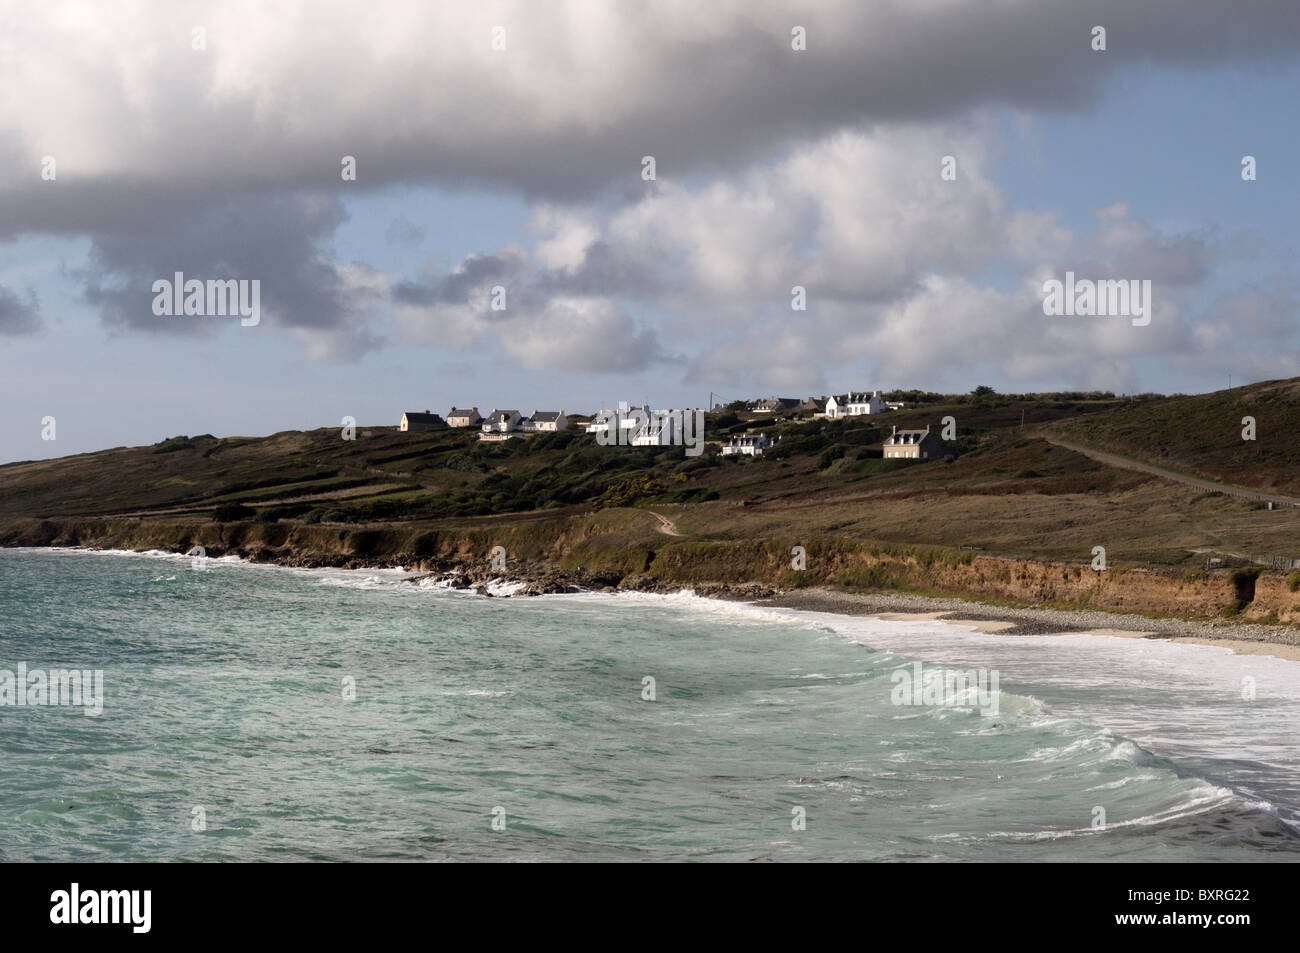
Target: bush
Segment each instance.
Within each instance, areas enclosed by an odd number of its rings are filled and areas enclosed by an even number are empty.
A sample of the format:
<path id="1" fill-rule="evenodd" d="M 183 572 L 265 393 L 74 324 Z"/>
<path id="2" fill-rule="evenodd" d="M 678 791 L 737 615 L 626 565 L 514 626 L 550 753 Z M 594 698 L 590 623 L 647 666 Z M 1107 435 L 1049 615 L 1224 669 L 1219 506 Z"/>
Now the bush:
<path id="1" fill-rule="evenodd" d="M 217 522 L 229 522 L 252 519 L 256 514 L 254 509 L 239 503 L 224 503 L 216 507 L 213 519 Z"/>
<path id="2" fill-rule="evenodd" d="M 666 482 L 657 478 L 641 477 L 633 477 L 618 482 L 606 489 L 592 505 L 592 510 L 599 510 L 606 507 L 632 506 L 641 501 L 664 493 L 668 488 Z"/>
<path id="3" fill-rule="evenodd" d="M 294 519 L 319 510 L 311 503 L 294 503 L 264 508 L 256 513 L 255 520 L 262 523 L 274 523 L 281 520 Z"/>
<path id="4" fill-rule="evenodd" d="M 154 446 L 153 453 L 157 454 L 166 453 L 187 449 L 193 449 L 195 445 L 188 436 L 180 435 L 163 440 Z"/>
<path id="5" fill-rule="evenodd" d="M 1300 572 L 1292 572 L 1288 578 L 1288 587 L 1291 592 L 1300 591 Z"/>
<path id="6" fill-rule="evenodd" d="M 1243 605 L 1252 602 L 1255 596 L 1255 587 L 1256 581 L 1262 571 L 1259 567 L 1243 567 L 1232 570 L 1229 574 L 1228 581 L 1233 586 L 1236 600 Z"/>
<path id="7" fill-rule="evenodd" d="M 819 470 L 824 470 L 828 468 L 837 460 L 845 456 L 846 450 L 844 446 L 840 445 L 836 445 L 825 450 L 819 459 L 817 466 Z"/>

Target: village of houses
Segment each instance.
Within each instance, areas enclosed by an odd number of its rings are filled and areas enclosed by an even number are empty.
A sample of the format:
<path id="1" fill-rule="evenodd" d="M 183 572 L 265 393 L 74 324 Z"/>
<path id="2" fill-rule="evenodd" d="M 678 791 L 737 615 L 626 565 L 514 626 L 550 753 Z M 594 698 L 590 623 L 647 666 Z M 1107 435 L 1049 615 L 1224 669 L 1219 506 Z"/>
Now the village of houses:
<path id="1" fill-rule="evenodd" d="M 513 409 L 494 409 L 484 417 L 476 407 L 452 407 L 445 416 L 427 411 L 403 413 L 399 429 L 405 433 L 457 428 L 478 428 L 480 442 L 498 442 L 577 427 L 590 434 L 610 434 L 611 429 L 618 428 L 617 438 L 602 442 L 628 446 L 672 446 L 682 444 L 682 416 L 700 414 L 699 408 L 651 410 L 648 406 L 630 406 L 624 402 L 615 409 L 603 409 L 592 415 L 566 415 L 564 411 L 536 411 L 528 417 Z M 774 397 L 745 404 L 746 413 L 805 413 L 804 420 L 822 420 L 886 414 L 903 408 L 904 404 L 885 401 L 877 390 L 803 399 Z M 883 442 L 884 458 L 935 459 L 945 456 L 944 444 L 928 427 L 921 429 L 893 429 Z M 729 436 L 721 445 L 722 455 L 760 457 L 771 445 L 768 436 L 759 432 Z M 717 404 L 711 412 L 720 413 L 727 409 Z"/>

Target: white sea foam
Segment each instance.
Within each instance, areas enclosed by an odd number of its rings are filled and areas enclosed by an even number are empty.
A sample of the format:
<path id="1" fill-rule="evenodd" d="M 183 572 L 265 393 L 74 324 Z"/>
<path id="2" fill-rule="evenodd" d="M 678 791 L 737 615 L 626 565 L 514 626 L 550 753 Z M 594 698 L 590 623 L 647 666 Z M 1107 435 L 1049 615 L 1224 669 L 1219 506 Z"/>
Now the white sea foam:
<path id="1" fill-rule="evenodd" d="M 1088 827 L 1056 831 L 1014 832 L 992 831 L 981 836 L 988 838 L 1025 841 L 1037 841 L 1086 836 L 1101 836 L 1111 831 L 1128 828 L 1152 827 L 1167 824 L 1172 821 L 1224 808 L 1241 799 L 1235 791 L 1207 782 L 1201 782 L 1190 791 L 1186 800 L 1166 810 L 1130 819 L 1110 820 L 1101 828 Z M 1268 810 L 1272 805 L 1259 805 Z"/>
<path id="2" fill-rule="evenodd" d="M 466 690 L 441 690 L 433 693 L 440 696 L 483 697 L 498 697 L 511 695 L 515 694 L 510 691 L 489 690 L 477 689 L 468 689 Z"/>
<path id="3" fill-rule="evenodd" d="M 752 603 L 711 598 L 697 595 L 693 589 L 684 589 L 674 593 L 649 593 L 633 591 L 621 591 L 613 593 L 588 592 L 556 594 L 541 597 L 551 600 L 575 599 L 585 601 L 606 600 L 613 603 L 654 605 L 691 611 L 726 621 L 781 624 L 801 624 L 788 610 L 757 606 Z"/>

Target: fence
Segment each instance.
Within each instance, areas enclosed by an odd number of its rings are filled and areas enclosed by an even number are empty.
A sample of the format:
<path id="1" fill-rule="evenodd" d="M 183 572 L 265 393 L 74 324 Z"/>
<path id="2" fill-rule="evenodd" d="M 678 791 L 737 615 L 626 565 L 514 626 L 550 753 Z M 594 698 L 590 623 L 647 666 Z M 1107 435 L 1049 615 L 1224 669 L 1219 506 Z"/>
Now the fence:
<path id="1" fill-rule="evenodd" d="M 1284 556 L 1252 555 L 1245 557 L 1222 556 L 1218 557 L 1208 557 L 1206 563 L 1206 570 L 1234 566 L 1261 565 L 1280 570 L 1300 569 L 1300 559 Z"/>

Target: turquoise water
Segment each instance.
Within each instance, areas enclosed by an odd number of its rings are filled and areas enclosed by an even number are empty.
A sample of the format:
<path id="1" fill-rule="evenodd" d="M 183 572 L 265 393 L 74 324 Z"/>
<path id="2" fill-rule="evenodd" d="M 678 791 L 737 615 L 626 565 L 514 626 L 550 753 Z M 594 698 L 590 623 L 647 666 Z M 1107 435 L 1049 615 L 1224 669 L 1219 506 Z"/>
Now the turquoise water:
<path id="1" fill-rule="evenodd" d="M 1297 663 L 1229 655 L 1220 650 L 1087 636 L 1024 638 L 981 635 L 938 623 L 843 620 L 678 597 L 584 595 L 502 599 L 403 584 L 401 572 L 302 571 L 221 561 L 195 572 L 185 558 L 0 549 L 0 667 L 103 669 L 103 715 L 66 707 L 0 707 L 0 860 L 1292 860 L 1300 856 L 1296 832 Z M 986 717 L 970 706 L 894 706 L 891 675 L 913 661 L 1000 669 L 999 714 Z M 1258 683 L 1258 698 L 1242 703 L 1236 686 L 1247 667 Z M 654 678 L 655 700 L 642 699 L 645 677 Z M 345 678 L 355 680 L 355 700 L 344 699 Z M 193 830 L 198 807 L 207 829 Z M 1107 826 L 1092 827 L 1099 806 Z"/>

